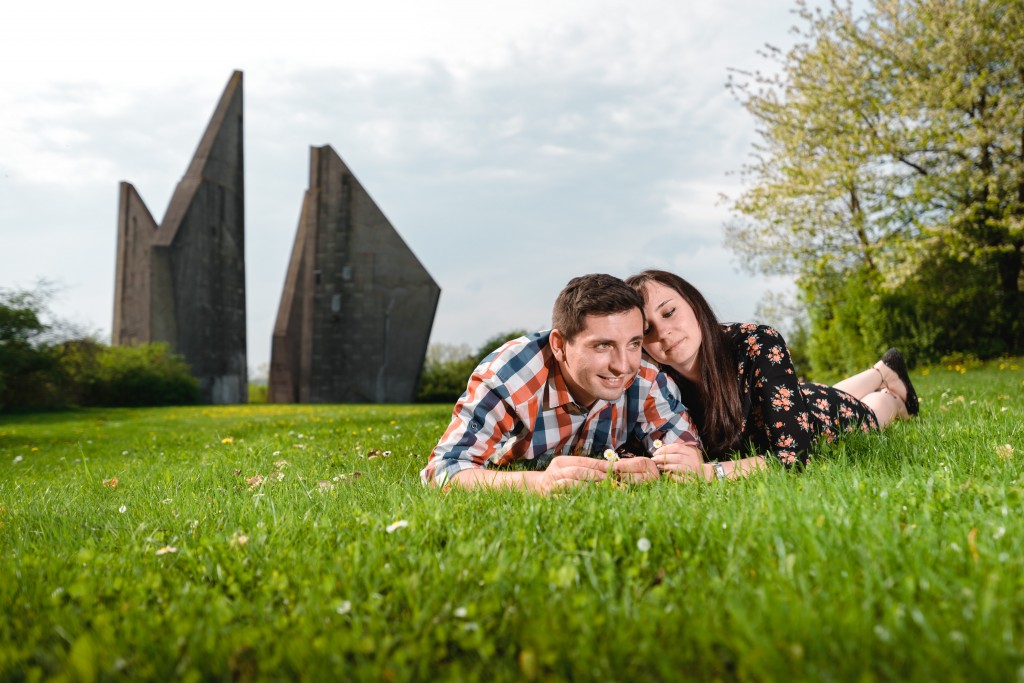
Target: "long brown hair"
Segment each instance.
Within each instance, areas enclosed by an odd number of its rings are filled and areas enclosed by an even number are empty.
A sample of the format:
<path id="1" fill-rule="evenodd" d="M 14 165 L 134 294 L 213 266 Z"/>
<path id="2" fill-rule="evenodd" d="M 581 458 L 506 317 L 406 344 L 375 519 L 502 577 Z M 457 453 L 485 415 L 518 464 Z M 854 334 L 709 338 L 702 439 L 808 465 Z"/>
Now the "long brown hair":
<path id="1" fill-rule="evenodd" d="M 697 425 L 706 454 L 724 454 L 735 449 L 740 441 L 743 417 L 737 382 L 737 362 L 734 351 L 726 341 L 722 327 L 706 299 L 696 288 L 683 278 L 667 271 L 648 269 L 625 280 L 646 299 L 645 285 L 652 281 L 673 289 L 689 304 L 694 313 L 701 331 L 702 340 L 698 353 L 700 371 L 699 380 L 695 385 L 701 405 L 702 423 Z M 687 381 L 670 368 L 665 368 L 679 382 Z"/>

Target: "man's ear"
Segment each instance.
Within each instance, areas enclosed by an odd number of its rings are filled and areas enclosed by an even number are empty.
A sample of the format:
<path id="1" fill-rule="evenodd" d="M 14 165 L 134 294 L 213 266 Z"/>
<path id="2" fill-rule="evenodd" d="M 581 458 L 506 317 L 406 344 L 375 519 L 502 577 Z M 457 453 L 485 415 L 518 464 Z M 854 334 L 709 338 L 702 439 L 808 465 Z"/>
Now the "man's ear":
<path id="1" fill-rule="evenodd" d="M 549 343 L 554 357 L 557 362 L 565 362 L 565 350 L 566 342 L 564 337 L 558 329 L 552 329 L 549 336 Z"/>

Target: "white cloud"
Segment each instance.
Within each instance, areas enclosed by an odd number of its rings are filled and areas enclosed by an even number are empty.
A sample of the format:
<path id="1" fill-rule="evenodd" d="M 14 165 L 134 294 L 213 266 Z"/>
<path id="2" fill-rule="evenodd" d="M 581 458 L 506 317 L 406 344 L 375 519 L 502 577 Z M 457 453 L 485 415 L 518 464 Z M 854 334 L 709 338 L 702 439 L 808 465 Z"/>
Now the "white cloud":
<path id="1" fill-rule="evenodd" d="M 238 2 L 152 6 L 118 0 L 94 5 L 15 3 L 0 24 L 0 60 L 20 67 L 8 70 L 0 96 L 0 260 L 1 286 L 26 285 L 42 274 L 69 284 L 60 306 L 109 330 L 113 292 L 117 183 L 126 178 L 136 186 L 159 221 L 232 69 L 245 71 L 249 360 L 254 367 L 269 357 L 270 335 L 306 182 L 309 145 L 332 144 L 443 288 L 433 340 L 476 345 L 499 330 L 547 325 L 552 299 L 572 274 L 601 271 L 625 276 L 650 264 L 696 271 L 715 302 L 749 318 L 760 280 L 737 275 L 721 240 L 718 190 L 733 186 L 724 173 L 738 168 L 749 148 L 752 123 L 724 89 L 727 66 L 749 67 L 761 42 L 786 43 L 789 3 L 759 2 L 680 3 L 673 0 L 526 0 L 513 4 L 387 0 L 360 5 L 299 0 L 266 14 Z"/>

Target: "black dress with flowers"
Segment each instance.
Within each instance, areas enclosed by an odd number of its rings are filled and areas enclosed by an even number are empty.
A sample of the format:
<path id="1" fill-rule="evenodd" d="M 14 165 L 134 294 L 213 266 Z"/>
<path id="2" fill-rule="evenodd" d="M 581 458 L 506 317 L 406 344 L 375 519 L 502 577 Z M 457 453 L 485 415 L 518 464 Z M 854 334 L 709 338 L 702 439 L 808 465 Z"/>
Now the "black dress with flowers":
<path id="1" fill-rule="evenodd" d="M 738 384 L 744 417 L 743 428 L 744 449 L 751 445 L 761 454 L 773 453 L 787 467 L 797 462 L 807 464 L 812 446 L 819 437 L 831 442 L 842 433 L 857 430 L 866 431 L 879 428 L 876 417 L 871 409 L 848 393 L 827 385 L 799 382 L 789 351 L 781 334 L 771 327 L 749 323 L 735 323 L 722 326 L 726 339 L 734 346 L 738 365 Z"/>

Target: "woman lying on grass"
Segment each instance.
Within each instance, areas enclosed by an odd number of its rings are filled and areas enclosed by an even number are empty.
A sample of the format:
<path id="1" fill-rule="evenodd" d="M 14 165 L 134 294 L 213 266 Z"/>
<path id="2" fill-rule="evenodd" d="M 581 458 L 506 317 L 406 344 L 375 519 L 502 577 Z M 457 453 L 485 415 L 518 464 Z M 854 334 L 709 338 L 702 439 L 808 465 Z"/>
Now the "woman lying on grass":
<path id="1" fill-rule="evenodd" d="M 703 442 L 705 456 L 717 462 L 705 463 L 698 456 L 655 453 L 653 460 L 664 473 L 702 476 L 707 479 L 743 476 L 766 467 L 765 456 L 770 453 L 786 466 L 808 463 L 815 440 L 823 436 L 829 443 L 845 431 L 882 429 L 893 420 L 918 414 L 919 404 L 901 353 L 892 348 L 874 366 L 833 386 L 799 382 L 787 347 L 780 333 L 769 327 L 752 323 L 720 325 L 703 295 L 682 277 L 661 270 L 647 270 L 625 280 L 645 298 L 646 327 L 643 348 L 678 384 Z M 729 461 L 729 454 L 752 447 L 759 456 Z"/>

